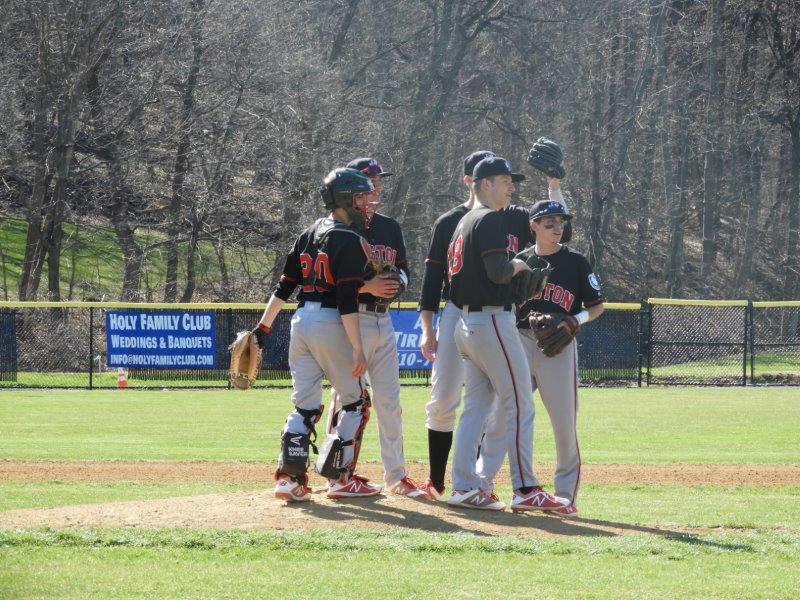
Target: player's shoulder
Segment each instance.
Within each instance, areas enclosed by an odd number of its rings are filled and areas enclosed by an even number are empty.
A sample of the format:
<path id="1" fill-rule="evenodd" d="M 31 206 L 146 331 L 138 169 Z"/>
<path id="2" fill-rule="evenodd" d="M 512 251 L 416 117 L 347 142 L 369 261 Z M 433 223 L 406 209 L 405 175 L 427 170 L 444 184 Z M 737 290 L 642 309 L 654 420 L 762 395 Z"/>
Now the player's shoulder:
<path id="1" fill-rule="evenodd" d="M 374 229 L 378 231 L 397 232 L 401 232 L 401 225 L 396 219 L 380 213 L 375 213 L 372 218 L 370 229 Z"/>
<path id="2" fill-rule="evenodd" d="M 590 264 L 586 256 L 576 249 L 565 244 L 563 244 L 562 248 L 559 252 L 565 262 L 581 266 L 587 269 L 591 270 Z"/>
<path id="3" fill-rule="evenodd" d="M 462 204 L 456 206 L 438 216 L 434 223 L 434 230 L 442 227 L 453 226 L 464 217 L 463 216 L 469 212 L 469 208 L 468 208 Z"/>
<path id="4" fill-rule="evenodd" d="M 316 221 L 312 227 L 313 232 L 315 239 L 321 241 L 325 239 L 334 239 L 346 241 L 349 240 L 360 243 L 361 235 L 352 227 L 340 221 L 329 218 L 321 218 Z"/>

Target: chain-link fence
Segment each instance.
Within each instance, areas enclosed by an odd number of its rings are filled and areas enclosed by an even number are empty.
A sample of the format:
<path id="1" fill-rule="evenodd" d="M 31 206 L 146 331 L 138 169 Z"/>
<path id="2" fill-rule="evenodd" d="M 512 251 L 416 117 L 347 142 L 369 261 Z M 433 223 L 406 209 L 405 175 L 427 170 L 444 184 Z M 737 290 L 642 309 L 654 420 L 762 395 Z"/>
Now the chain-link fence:
<path id="1" fill-rule="evenodd" d="M 751 381 L 755 383 L 800 385 L 800 302 L 753 302 L 751 309 L 751 338 L 749 374 Z"/>
<path id="2" fill-rule="evenodd" d="M 111 388 L 120 385 L 120 374 L 129 388 L 227 388 L 228 347 L 239 331 L 251 329 L 264 308 L 256 305 L 176 305 L 104 303 L 0 303 L 0 388 Z M 640 384 L 695 385 L 800 384 L 800 302 L 707 302 L 652 299 L 642 304 L 608 304 L 601 318 L 582 328 L 579 338 L 579 372 L 582 385 L 633 385 Z M 120 359 L 108 353 L 120 332 L 108 331 L 109 316 L 144 315 L 153 320 L 210 314 L 208 359 L 201 369 L 183 366 L 169 368 L 114 362 Z M 264 350 L 262 368 L 256 385 L 287 387 L 291 385 L 288 361 L 289 332 L 293 308 L 286 308 L 277 318 Z M 429 365 L 424 368 L 400 369 L 403 384 L 428 384 Z M 397 311 L 416 310 L 413 304 L 398 305 Z M 418 332 L 397 332 L 415 337 Z M 136 351 L 140 356 L 154 351 Z"/>
<path id="3" fill-rule="evenodd" d="M 748 305 L 747 301 L 711 302 L 684 302 L 652 300 L 645 305 L 648 324 L 646 380 L 648 384 L 695 385 L 736 385 L 745 383 L 748 340 Z"/>

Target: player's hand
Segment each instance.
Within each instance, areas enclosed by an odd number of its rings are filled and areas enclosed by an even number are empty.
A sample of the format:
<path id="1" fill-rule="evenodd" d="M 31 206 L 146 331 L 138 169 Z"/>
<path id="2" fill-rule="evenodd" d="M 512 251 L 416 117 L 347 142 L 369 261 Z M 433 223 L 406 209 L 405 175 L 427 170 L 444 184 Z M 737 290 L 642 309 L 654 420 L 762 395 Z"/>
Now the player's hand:
<path id="1" fill-rule="evenodd" d="M 363 376 L 366 372 L 367 368 L 367 362 L 362 350 L 354 348 L 352 354 L 353 363 L 353 367 L 351 373 L 355 377 L 359 377 Z"/>
<path id="2" fill-rule="evenodd" d="M 435 361 L 436 351 L 437 353 L 438 342 L 435 334 L 429 334 L 423 330 L 420 341 L 420 348 L 423 355 L 426 359 L 432 363 Z"/>
<path id="3" fill-rule="evenodd" d="M 399 286 L 397 280 L 392 278 L 388 275 L 381 274 L 365 282 L 363 286 L 359 289 L 359 293 L 367 293 L 377 297 L 386 298 L 394 298 L 398 292 Z"/>

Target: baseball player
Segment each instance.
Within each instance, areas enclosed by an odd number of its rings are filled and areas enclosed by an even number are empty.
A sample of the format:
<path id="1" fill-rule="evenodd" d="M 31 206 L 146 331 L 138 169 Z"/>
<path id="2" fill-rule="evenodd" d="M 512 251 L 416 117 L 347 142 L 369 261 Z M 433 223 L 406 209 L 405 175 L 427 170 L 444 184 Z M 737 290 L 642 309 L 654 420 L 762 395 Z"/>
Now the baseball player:
<path id="1" fill-rule="evenodd" d="M 531 228 L 536 237 L 536 245 L 517 256 L 523 258 L 532 253 L 547 260 L 553 269 L 543 292 L 520 306 L 517 316 L 522 342 L 532 375 L 533 389 L 538 389 L 553 426 L 557 458 L 555 477 L 555 495 L 569 500 L 569 505 L 552 511 L 555 515 L 574 516 L 578 513 L 576 501 L 579 487 L 581 461 L 576 429 L 578 373 L 577 343 L 574 339 L 583 325 L 599 317 L 604 309 L 600 283 L 585 257 L 560 242 L 565 225 L 572 217 L 561 202 L 540 201 L 530 209 Z M 504 427 L 502 420 L 491 421 L 481 450 L 482 481 L 485 488 L 492 489 L 492 479 L 502 463 L 505 449 L 494 441 Z M 548 331 L 557 331 L 561 340 L 553 346 L 548 343 Z M 554 322 L 546 324 L 546 318 Z"/>
<path id="2" fill-rule="evenodd" d="M 461 317 L 461 312 L 449 298 L 449 283 L 446 275 L 447 247 L 458 222 L 474 206 L 474 196 L 472 192 L 472 176 L 475 165 L 482 159 L 495 154 L 489 151 L 476 151 L 463 160 L 464 182 L 469 190 L 469 197 L 466 202 L 443 214 L 436 220 L 425 264 L 425 271 L 419 308 L 421 312 L 422 332 L 420 343 L 422 353 L 432 364 L 431 385 L 431 398 L 426 407 L 426 425 L 428 429 L 429 461 L 430 467 L 429 478 L 424 485 L 429 494 L 440 499 L 444 492 L 444 478 L 452 442 L 454 425 L 464 379 L 462 360 L 453 337 L 456 325 Z M 510 206 L 504 209 L 510 231 L 516 240 L 517 250 L 523 248 L 533 241 L 529 224 L 528 210 L 522 207 Z M 563 202 L 557 180 L 551 178 L 550 199 Z M 433 319 L 442 298 L 446 301 L 440 317 L 437 330 L 433 331 Z M 484 435 L 497 435 L 499 442 L 495 447 L 502 447 L 505 439 L 505 430 L 488 430 Z"/>
<path id="3" fill-rule="evenodd" d="M 407 475 L 403 447 L 402 415 L 400 397 L 399 367 L 395 333 L 389 313 L 389 303 L 403 292 L 409 281 L 405 244 L 399 223 L 390 217 L 375 212 L 384 186 L 382 178 L 392 176 L 373 158 L 357 158 L 346 165 L 368 176 L 375 189 L 374 202 L 369 208 L 361 234 L 370 245 L 372 256 L 398 268 L 399 281 L 379 275 L 365 282 L 359 291 L 358 300 L 359 321 L 370 386 L 372 391 L 372 403 L 377 416 L 379 440 L 386 489 L 392 493 L 418 498 L 431 499 L 422 486 Z M 341 405 L 335 388 L 332 392 L 333 409 L 329 412 L 328 429 L 332 429 L 341 415 Z"/>
<path id="4" fill-rule="evenodd" d="M 350 169 L 335 169 L 325 179 L 321 194 L 329 215 L 317 221 L 302 233 L 287 256 L 283 273 L 254 333 L 262 347 L 276 317 L 297 286 L 302 286 L 298 296 L 298 308 L 291 322 L 289 361 L 293 384 L 292 400 L 295 406 L 287 418 L 282 436 L 275 491 L 276 497 L 291 502 L 308 501 L 311 493 L 308 483 L 309 446 L 315 449 L 315 426 L 322 413 L 321 384 L 323 375 L 336 387 L 343 408 L 332 435 L 328 436 L 317 463 L 317 470 L 328 478 L 328 498 L 372 496 L 379 493 L 381 489 L 353 476 L 366 417 L 364 406 L 369 399 L 362 381 L 367 365 L 363 347 L 358 308 L 358 290 L 363 284 L 369 247 L 354 227 L 363 226 L 374 200 L 374 188 L 369 178 L 358 171 Z"/>
<path id="5" fill-rule="evenodd" d="M 447 249 L 457 225 L 464 215 L 473 208 L 472 178 L 474 166 L 486 157 L 495 156 L 491 151 L 475 151 L 463 160 L 463 180 L 469 191 L 467 201 L 440 215 L 435 222 L 426 260 L 419 308 L 421 312 L 422 332 L 420 343 L 422 353 L 432 364 L 430 401 L 426 404 L 426 426 L 428 430 L 429 464 L 429 477 L 424 486 L 430 496 L 440 500 L 444 492 L 445 473 L 453 438 L 453 432 L 464 379 L 462 359 L 455 344 L 454 335 L 455 328 L 461 316 L 461 312 L 450 299 L 447 272 Z M 437 330 L 433 328 L 434 315 L 438 311 L 441 298 L 446 301 L 440 317 Z"/>
<path id="6" fill-rule="evenodd" d="M 552 510 L 564 507 L 569 501 L 550 495 L 541 488 L 534 472 L 532 460 L 534 411 L 530 371 L 516 326 L 511 279 L 530 269 L 524 261 L 514 258 L 520 243 L 509 230 L 504 209 L 508 207 L 517 181 L 524 180 L 524 175 L 513 173 L 507 159 L 495 156 L 482 159 L 474 168 L 472 184 L 476 206 L 458 222 L 448 249 L 448 270 L 452 302 L 463 311 L 455 332 L 456 344 L 464 359 L 465 384 L 464 405 L 458 426 L 453 464 L 453 491 L 448 503 L 454 506 L 492 510 L 505 510 L 505 504 L 493 493 L 482 490 L 475 459 L 482 432 L 494 402 L 500 402 L 506 421 L 506 444 L 509 454 L 513 492 L 511 507 L 515 512 L 535 509 Z"/>

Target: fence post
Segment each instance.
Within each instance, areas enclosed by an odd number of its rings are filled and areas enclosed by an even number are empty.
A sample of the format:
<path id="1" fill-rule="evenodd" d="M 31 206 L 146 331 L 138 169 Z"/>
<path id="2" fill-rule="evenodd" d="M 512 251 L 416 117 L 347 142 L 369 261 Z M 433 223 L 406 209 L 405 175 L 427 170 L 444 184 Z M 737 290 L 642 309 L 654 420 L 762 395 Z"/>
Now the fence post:
<path id="1" fill-rule="evenodd" d="M 90 305 L 89 312 L 90 321 L 89 326 L 89 389 L 92 390 L 93 388 L 93 371 L 94 349 L 93 339 L 94 319 L 94 309 Z"/>
<path id="2" fill-rule="evenodd" d="M 754 374 L 755 358 L 754 354 L 755 344 L 755 331 L 754 312 L 754 308 L 752 300 L 748 300 L 748 322 L 749 326 L 747 332 L 747 344 L 749 345 L 750 367 L 750 382 L 753 386 L 754 378 Z"/>
<path id="3" fill-rule="evenodd" d="M 742 386 L 747 386 L 747 374 L 748 340 L 749 336 L 750 314 L 752 304 L 749 299 L 748 302 L 744 309 L 744 332 L 743 347 L 744 345 L 743 353 L 742 376 Z"/>
<path id="4" fill-rule="evenodd" d="M 225 344 L 226 348 L 231 342 L 232 321 L 233 315 L 233 311 L 230 307 L 226 311 L 226 320 L 227 338 Z M 226 385 L 227 389 L 231 389 L 231 382 L 230 377 L 226 377 Z"/>
<path id="5" fill-rule="evenodd" d="M 647 366 L 647 383 L 649 384 L 650 377 L 649 370 L 649 351 L 650 346 L 649 339 L 650 335 L 649 318 L 649 305 L 645 298 L 640 301 L 639 319 L 638 344 L 638 369 L 637 386 L 642 388 L 642 373 L 645 356 L 648 355 Z"/>

